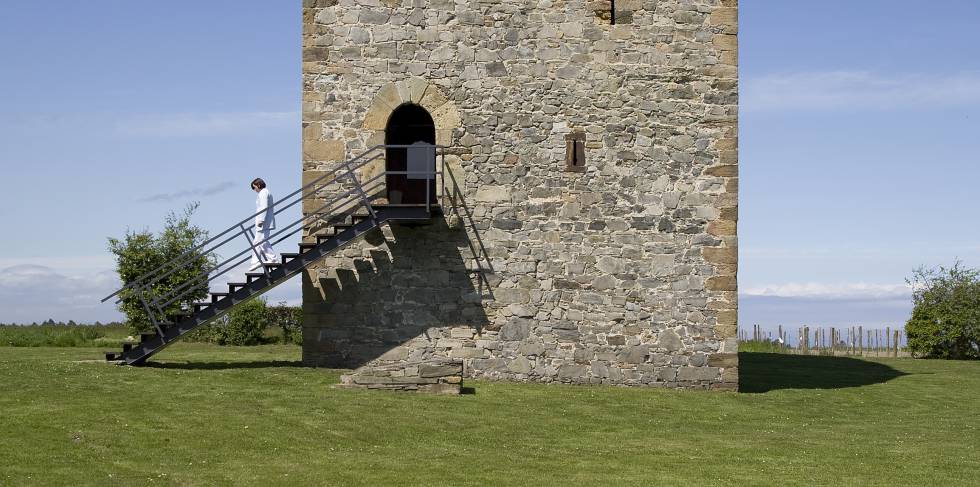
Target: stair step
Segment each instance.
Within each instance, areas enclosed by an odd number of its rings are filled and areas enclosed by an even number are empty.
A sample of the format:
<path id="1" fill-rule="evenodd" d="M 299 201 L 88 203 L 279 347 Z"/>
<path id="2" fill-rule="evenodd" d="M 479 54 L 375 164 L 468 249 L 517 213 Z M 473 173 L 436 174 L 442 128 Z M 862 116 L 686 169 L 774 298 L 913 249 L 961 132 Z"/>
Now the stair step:
<path id="1" fill-rule="evenodd" d="M 228 282 L 229 292 L 234 292 L 237 290 L 234 288 L 242 288 L 248 285 L 248 283 L 242 282 Z"/>
<path id="2" fill-rule="evenodd" d="M 205 302 L 195 302 L 191 304 L 191 305 L 195 313 L 199 312 L 203 309 L 209 307 L 213 303 Z"/>
<path id="3" fill-rule="evenodd" d="M 282 261 L 284 262 L 288 259 L 291 260 L 296 258 L 299 257 L 300 253 L 282 253 L 281 256 Z"/>
<path id="4" fill-rule="evenodd" d="M 122 355 L 115 352 L 104 352 L 106 361 L 116 361 L 120 359 Z"/>
<path id="5" fill-rule="evenodd" d="M 187 311 L 182 310 L 174 313 L 167 314 L 167 319 L 172 321 L 174 323 L 181 321 L 186 318 L 191 316 L 195 313 L 189 310 L 185 310 Z"/>
<path id="6" fill-rule="evenodd" d="M 216 303 L 217 301 L 226 297 L 230 294 L 229 293 L 221 292 L 211 292 L 210 295 L 211 295 L 212 303 Z"/>
<path id="7" fill-rule="evenodd" d="M 307 242 L 303 242 L 298 244 L 300 249 L 305 252 L 304 248 L 305 249 L 310 249 L 315 247 L 319 245 L 318 243 Z"/>
<path id="8" fill-rule="evenodd" d="M 123 353 L 130 352 L 128 351 L 132 350 L 133 344 L 134 343 L 123 343 Z"/>
<path id="9" fill-rule="evenodd" d="M 248 282 L 250 283 L 257 279 L 264 278 L 265 274 L 261 272 L 249 272 L 245 274 Z"/>
<path id="10" fill-rule="evenodd" d="M 142 343 L 156 339 L 159 335 L 155 332 L 144 332 L 140 334 L 140 343 Z"/>

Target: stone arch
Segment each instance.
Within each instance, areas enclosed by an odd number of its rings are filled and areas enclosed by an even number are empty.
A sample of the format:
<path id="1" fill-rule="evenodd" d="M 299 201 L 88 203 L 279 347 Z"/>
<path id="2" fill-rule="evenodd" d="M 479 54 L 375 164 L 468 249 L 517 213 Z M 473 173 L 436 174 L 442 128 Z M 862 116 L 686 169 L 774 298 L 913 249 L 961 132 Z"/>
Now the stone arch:
<path id="1" fill-rule="evenodd" d="M 372 132 L 372 142 L 383 143 L 385 130 L 388 120 L 395 109 L 404 104 L 416 104 L 422 107 L 432 116 L 436 129 L 436 145 L 450 146 L 452 142 L 452 131 L 460 126 L 461 119 L 455 106 L 438 87 L 419 77 L 414 77 L 404 80 L 385 84 L 374 98 L 361 127 Z"/>
<path id="2" fill-rule="evenodd" d="M 435 143 L 440 146 L 451 147 L 453 131 L 461 126 L 461 118 L 455 105 L 439 87 L 420 77 L 412 77 L 400 81 L 385 83 L 374 97 L 362 123 L 362 129 L 368 131 L 368 147 L 384 144 L 387 125 L 392 114 L 401 106 L 407 104 L 419 105 L 427 111 L 432 118 L 435 126 Z M 383 172 L 386 164 L 384 160 L 380 160 L 361 168 L 358 172 L 365 182 Z M 449 156 L 445 160 L 461 184 L 465 179 L 457 156 Z"/>

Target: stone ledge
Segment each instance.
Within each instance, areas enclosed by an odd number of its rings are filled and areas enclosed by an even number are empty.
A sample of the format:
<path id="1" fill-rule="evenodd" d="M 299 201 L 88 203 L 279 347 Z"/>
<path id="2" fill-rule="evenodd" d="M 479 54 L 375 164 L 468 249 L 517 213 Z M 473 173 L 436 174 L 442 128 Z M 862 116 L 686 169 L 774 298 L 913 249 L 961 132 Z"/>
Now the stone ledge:
<path id="1" fill-rule="evenodd" d="M 348 388 L 377 389 L 399 391 L 412 391 L 439 394 L 460 394 L 463 374 L 463 362 L 458 360 L 434 360 L 436 361 L 416 362 L 404 361 L 368 364 L 347 375 L 341 376 L 341 383 L 337 387 Z"/>

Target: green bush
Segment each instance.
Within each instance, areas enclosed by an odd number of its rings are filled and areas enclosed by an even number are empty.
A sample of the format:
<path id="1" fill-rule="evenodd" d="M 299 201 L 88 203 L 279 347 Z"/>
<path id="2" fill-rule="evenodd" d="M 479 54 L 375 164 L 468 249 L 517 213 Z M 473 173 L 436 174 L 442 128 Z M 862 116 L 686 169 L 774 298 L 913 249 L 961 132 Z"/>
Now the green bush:
<path id="1" fill-rule="evenodd" d="M 225 344 L 234 345 L 254 345 L 262 343 L 265 330 L 268 325 L 267 307 L 264 299 L 259 298 L 240 304 L 229 312 L 227 323 L 225 327 L 226 333 Z"/>
<path id="2" fill-rule="evenodd" d="M 215 343 L 219 345 L 257 345 L 265 342 L 264 334 L 269 322 L 266 303 L 263 298 L 256 298 L 238 305 L 225 315 L 213 322 L 197 329 L 185 336 L 185 340 Z"/>
<path id="3" fill-rule="evenodd" d="M 136 232 L 128 230 L 123 239 L 109 238 L 109 250 L 116 256 L 118 273 L 121 281 L 126 285 L 135 282 L 139 276 L 158 268 L 181 256 L 207 239 L 207 232 L 190 223 L 190 217 L 199 205 L 194 203 L 187 206 L 181 216 L 171 212 L 166 218 L 163 231 L 157 236 L 146 230 Z M 216 263 L 214 255 L 198 253 L 180 259 L 174 272 L 156 282 L 142 294 L 145 300 L 164 296 L 203 273 L 209 272 Z M 147 314 L 139 292 L 133 287 L 120 293 L 121 302 L 118 309 L 127 316 L 127 323 L 134 334 L 152 329 L 152 324 Z M 184 305 L 206 298 L 208 294 L 207 282 L 203 280 L 198 284 L 189 286 L 190 292 L 164 308 L 167 314 L 175 313 Z M 149 278 L 169 272 L 174 267 L 168 266 Z"/>
<path id="4" fill-rule="evenodd" d="M 302 308 L 286 306 L 284 301 L 274 306 L 269 306 L 261 297 L 238 305 L 227 314 L 209 324 L 198 328 L 183 337 L 184 341 L 192 341 L 214 343 L 220 345 L 252 345 L 264 343 L 302 344 Z M 280 331 L 282 336 L 276 336 Z"/>
<path id="5" fill-rule="evenodd" d="M 913 355 L 952 359 L 980 359 L 980 271 L 964 268 L 958 260 L 951 268 L 941 267 L 934 269 L 918 268 L 907 282 L 913 286 L 913 311 L 905 327 L 909 349 Z"/>
<path id="6" fill-rule="evenodd" d="M 274 306 L 267 307 L 268 320 L 269 326 L 280 328 L 282 335 L 282 343 L 287 344 L 302 344 L 302 308 L 287 306 L 285 302 L 281 302 Z"/>

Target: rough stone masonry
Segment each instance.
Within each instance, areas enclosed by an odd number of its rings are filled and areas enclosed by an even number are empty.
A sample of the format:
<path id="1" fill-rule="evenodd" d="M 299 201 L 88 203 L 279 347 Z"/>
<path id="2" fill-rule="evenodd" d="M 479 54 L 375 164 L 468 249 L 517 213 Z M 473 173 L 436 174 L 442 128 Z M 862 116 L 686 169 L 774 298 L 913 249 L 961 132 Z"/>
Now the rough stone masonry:
<path id="1" fill-rule="evenodd" d="M 389 225 L 307 271 L 303 283 L 304 333 L 303 360 L 307 365 L 356 368 L 348 382 L 356 385 L 358 375 L 406 385 L 424 364 L 461 364 L 464 377 L 501 380 L 724 389 L 737 388 L 736 322 L 737 308 L 737 0 L 618 0 L 614 2 L 583 0 L 303 0 L 303 181 L 337 171 L 342 162 L 384 142 L 394 110 L 409 104 L 426 110 L 466 206 L 456 205 L 428 225 Z M 385 160 L 359 170 L 363 177 L 381 173 Z M 304 206 L 307 213 L 328 195 L 317 195 Z"/>

